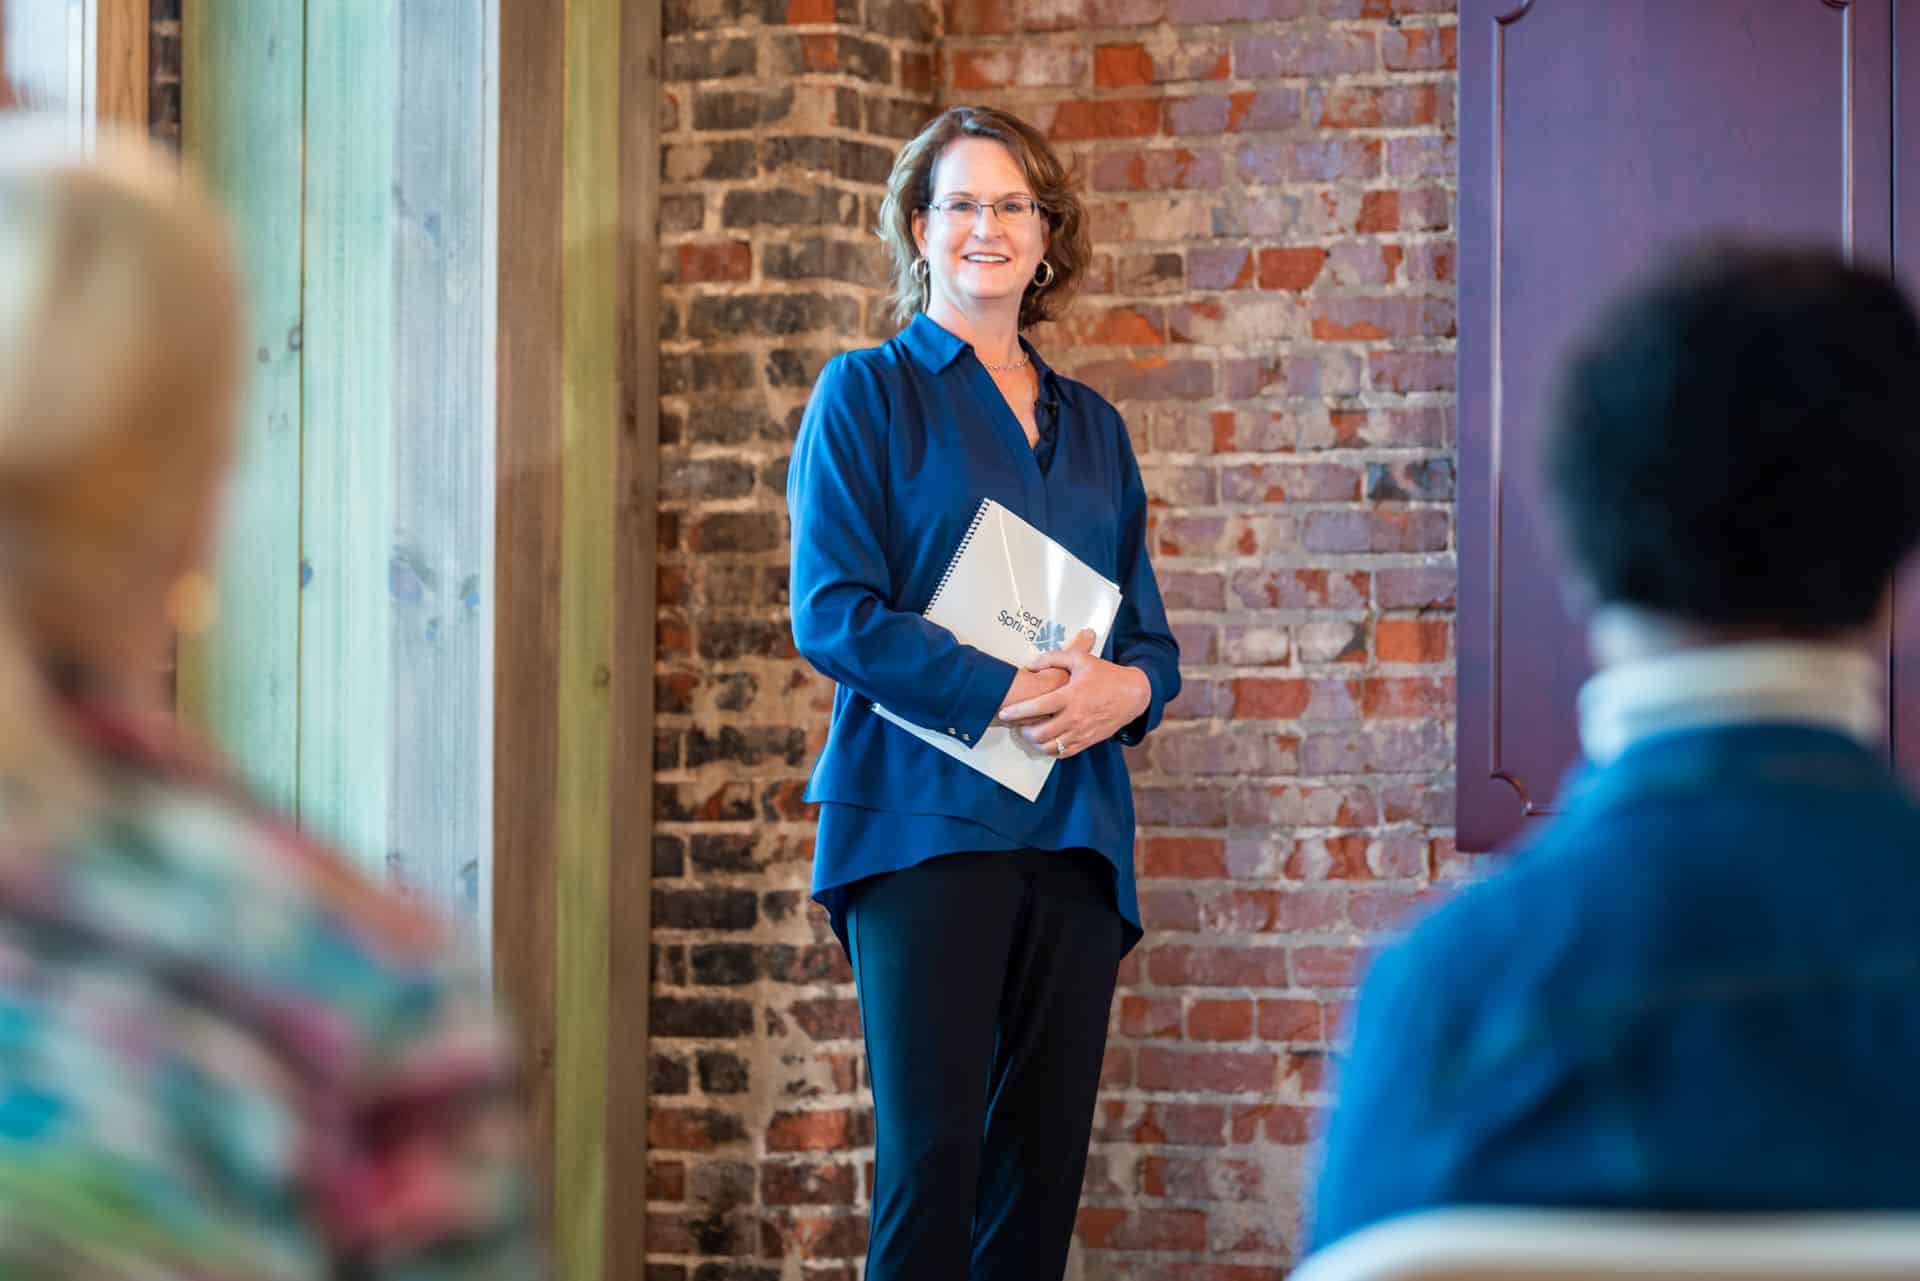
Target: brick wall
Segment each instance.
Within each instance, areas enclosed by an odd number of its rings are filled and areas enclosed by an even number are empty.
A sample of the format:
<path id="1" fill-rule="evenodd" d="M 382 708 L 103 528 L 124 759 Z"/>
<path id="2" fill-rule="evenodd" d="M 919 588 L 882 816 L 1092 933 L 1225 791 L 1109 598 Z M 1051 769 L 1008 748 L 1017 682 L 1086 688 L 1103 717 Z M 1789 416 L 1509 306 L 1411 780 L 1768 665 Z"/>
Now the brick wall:
<path id="1" fill-rule="evenodd" d="M 1328 1047 L 1360 948 L 1463 865 L 1452 849 L 1454 3 L 1434 0 L 672 0 L 667 11 L 661 574 L 650 1281 L 857 1277 L 870 1150 L 855 1006 L 845 962 L 806 897 L 812 827 L 798 797 L 832 694 L 792 653 L 785 617 L 784 458 L 813 374 L 832 351 L 884 337 L 879 249 L 870 232 L 893 148 L 939 104 L 971 100 L 1009 107 L 1045 127 L 1085 175 L 1100 260 L 1074 316 L 1035 335 L 1049 359 L 1103 391 L 1127 415 L 1156 505 L 1152 549 L 1186 655 L 1187 692 L 1134 760 L 1147 937 L 1124 968 L 1072 1275 L 1085 1278 L 1251 1281 L 1285 1275 Z"/>

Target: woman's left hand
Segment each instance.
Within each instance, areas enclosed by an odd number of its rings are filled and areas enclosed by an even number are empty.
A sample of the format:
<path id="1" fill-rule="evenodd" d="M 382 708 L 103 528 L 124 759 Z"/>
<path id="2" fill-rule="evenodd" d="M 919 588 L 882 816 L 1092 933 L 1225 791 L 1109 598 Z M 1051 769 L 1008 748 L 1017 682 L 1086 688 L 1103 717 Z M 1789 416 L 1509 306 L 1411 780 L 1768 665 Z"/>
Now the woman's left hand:
<path id="1" fill-rule="evenodd" d="M 1015 723 L 1030 742 L 1061 758 L 1070 757 L 1108 738 L 1147 711 L 1152 693 L 1150 681 L 1141 669 L 1111 663 L 1088 652 L 1091 635 L 1083 632 L 1069 648 L 1042 653 L 1028 664 L 1029 670 L 1064 669 L 1068 674 L 1068 684 L 1053 692 L 1002 708 L 999 717 L 1003 722 Z"/>

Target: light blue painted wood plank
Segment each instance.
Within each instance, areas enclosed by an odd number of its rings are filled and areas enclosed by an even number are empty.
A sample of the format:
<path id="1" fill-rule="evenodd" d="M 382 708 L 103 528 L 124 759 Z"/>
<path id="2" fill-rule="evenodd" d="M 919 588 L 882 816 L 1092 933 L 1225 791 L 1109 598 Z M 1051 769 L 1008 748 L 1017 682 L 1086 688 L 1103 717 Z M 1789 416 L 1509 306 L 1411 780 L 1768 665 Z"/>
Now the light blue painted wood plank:
<path id="1" fill-rule="evenodd" d="M 309 572 L 301 610 L 300 818 L 304 824 L 336 840 L 371 869 L 384 870 L 389 857 L 389 752 L 411 749 L 393 741 L 390 620 L 395 431 L 396 205 L 394 190 L 398 54 L 396 0 L 327 1 L 308 5 L 306 57 L 307 132 L 304 427 L 302 555 Z"/>
<path id="2" fill-rule="evenodd" d="M 449 909 L 485 938 L 481 890 L 491 877 L 493 526 L 494 433 L 487 326 L 492 260 L 487 234 L 493 83 L 488 66 L 488 0 L 408 0 L 398 19 L 399 66 L 396 159 L 397 379 L 391 613 L 393 714 L 390 789 L 393 870 L 409 887 Z"/>
<path id="3" fill-rule="evenodd" d="M 182 644 L 177 675 L 182 714 L 210 732 L 246 778 L 270 802 L 291 813 L 296 804 L 298 775 L 301 464 L 301 316 L 303 0 L 249 0 L 244 4 L 190 4 L 183 29 L 183 145 L 231 211 L 242 261 L 254 358 L 218 569 L 222 604 L 219 621 L 208 635 Z"/>

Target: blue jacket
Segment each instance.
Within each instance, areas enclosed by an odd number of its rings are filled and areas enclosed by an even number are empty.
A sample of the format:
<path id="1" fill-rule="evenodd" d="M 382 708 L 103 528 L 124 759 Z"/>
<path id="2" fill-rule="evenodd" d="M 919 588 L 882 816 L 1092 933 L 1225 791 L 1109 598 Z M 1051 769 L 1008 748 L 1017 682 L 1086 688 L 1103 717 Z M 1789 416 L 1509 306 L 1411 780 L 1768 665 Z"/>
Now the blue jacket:
<path id="1" fill-rule="evenodd" d="M 814 892 L 840 920 L 841 890 L 853 881 L 961 849 L 1092 849 L 1114 864 L 1118 909 L 1138 928 L 1133 878 L 1134 815 L 1122 745 L 1140 742 L 1179 690 L 1178 655 L 1145 546 L 1147 500 L 1125 426 L 1114 408 L 1086 386 L 1051 372 L 1029 346 L 1053 440 L 1038 456 L 970 346 L 922 314 L 885 345 L 837 356 L 823 369 L 800 425 L 788 475 L 793 635 L 800 654 L 838 684 L 829 734 L 805 797 L 824 805 L 815 852 Z M 965 644 L 921 616 L 983 497 L 996 499 L 1122 587 L 1123 599 L 1104 657 L 1145 671 L 1153 692 L 1147 711 L 1113 738 L 1058 764 L 1037 801 L 1030 802 L 882 720 L 871 709 L 876 701 L 913 723 L 971 744 L 990 726 L 1017 673 L 1012 665 Z"/>
<path id="2" fill-rule="evenodd" d="M 1378 959 L 1364 985 L 1328 1137 L 1310 1233 L 1316 1249 L 1374 1221 L 1431 1206 L 1485 1204 L 1714 1211 L 1920 1209 L 1920 810 L 1876 754 L 1830 729 L 1765 724 L 1671 732 L 1643 740 L 1579 783 L 1566 811 L 1501 874 L 1455 898 Z"/>

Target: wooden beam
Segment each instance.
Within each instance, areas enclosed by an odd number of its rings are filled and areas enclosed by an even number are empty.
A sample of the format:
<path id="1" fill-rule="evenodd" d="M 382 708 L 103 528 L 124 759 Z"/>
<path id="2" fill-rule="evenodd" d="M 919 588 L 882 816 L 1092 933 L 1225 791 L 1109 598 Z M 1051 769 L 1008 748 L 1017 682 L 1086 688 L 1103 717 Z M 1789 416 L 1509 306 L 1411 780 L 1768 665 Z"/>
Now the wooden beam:
<path id="1" fill-rule="evenodd" d="M 145 132 L 149 117 L 149 70 L 150 0 L 98 0 L 95 78 L 95 104 L 97 121 L 115 123 Z"/>
<path id="2" fill-rule="evenodd" d="M 627 781 L 613 798 L 608 1115 L 609 1204 L 607 1276 L 617 1279 L 645 1274 L 645 1214 L 622 1212 L 646 1202 L 653 789 L 650 785 L 653 758 L 658 494 L 660 289 L 658 235 L 660 153 L 662 8 L 655 0 L 624 0 L 620 81 L 621 117 L 620 306 L 621 395 L 616 511 L 616 615 L 613 687 L 615 716 L 614 776 Z"/>
<path id="3" fill-rule="evenodd" d="M 514 1015 L 522 1066 L 521 1091 L 543 1189 L 552 1189 L 555 1112 L 556 833 L 559 766 L 558 668 L 562 527 L 561 221 L 565 83 L 564 32 L 544 0 L 499 0 L 499 109 L 495 558 L 494 635 L 494 950 L 496 987 Z"/>
<path id="4" fill-rule="evenodd" d="M 211 734 L 264 800 L 289 813 L 296 811 L 298 777 L 301 454 L 304 0 L 249 0 L 244 4 L 189 3 L 183 16 L 183 146 L 224 201 L 234 224 L 244 279 L 253 353 L 238 465 L 228 493 L 228 528 L 217 569 L 223 608 L 214 629 L 180 646 L 177 696 L 182 715 Z"/>
<path id="5" fill-rule="evenodd" d="M 607 1210 L 607 1106 L 614 713 L 612 692 L 615 603 L 615 485 L 618 463 L 618 378 L 624 362 L 620 338 L 620 95 L 622 0 L 567 0 L 563 197 L 562 350 L 563 491 L 559 674 L 558 923 L 558 1098 L 556 1106 L 556 1255 L 561 1274 L 573 1281 L 597 1281 L 604 1275 Z"/>

